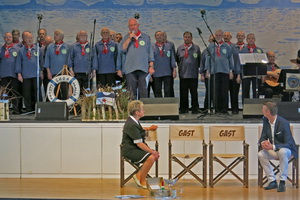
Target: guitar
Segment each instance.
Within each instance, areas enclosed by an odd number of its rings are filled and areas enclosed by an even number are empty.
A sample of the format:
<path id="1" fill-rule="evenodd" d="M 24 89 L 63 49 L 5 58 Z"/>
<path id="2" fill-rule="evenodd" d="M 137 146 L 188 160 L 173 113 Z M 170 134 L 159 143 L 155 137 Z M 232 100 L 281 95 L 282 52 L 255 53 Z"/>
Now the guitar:
<path id="1" fill-rule="evenodd" d="M 277 87 L 280 83 L 278 83 L 278 78 L 276 78 L 270 75 L 268 75 L 265 77 L 265 81 L 269 86 L 273 87 Z M 281 69 L 277 69 L 274 71 L 271 72 L 278 75 L 280 75 Z"/>

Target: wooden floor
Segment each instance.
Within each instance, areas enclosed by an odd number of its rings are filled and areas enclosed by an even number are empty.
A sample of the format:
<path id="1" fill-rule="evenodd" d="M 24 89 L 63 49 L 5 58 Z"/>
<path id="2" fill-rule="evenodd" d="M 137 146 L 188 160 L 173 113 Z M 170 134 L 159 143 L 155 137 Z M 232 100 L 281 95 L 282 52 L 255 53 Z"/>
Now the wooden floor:
<path id="1" fill-rule="evenodd" d="M 119 188 L 119 179 L 24 179 L 2 178 L 0 180 L 0 198 L 28 198 L 61 199 L 116 199 L 115 195 L 142 195 L 146 197 L 142 199 L 155 199 L 149 196 L 148 190 L 138 188 L 133 181 L 128 182 L 123 188 Z M 173 187 L 177 189 L 177 195 L 181 197 L 180 199 L 186 199 L 190 200 L 197 199 L 220 199 L 224 200 L 229 199 L 249 199 L 253 200 L 258 199 L 299 199 L 300 193 L 300 189 L 294 188 L 287 182 L 287 191 L 279 194 L 276 190 L 266 191 L 256 185 L 257 180 L 250 180 L 250 188 L 243 188 L 241 184 L 234 180 L 222 180 L 213 188 L 203 188 L 200 184 L 193 180 L 181 180 Z"/>

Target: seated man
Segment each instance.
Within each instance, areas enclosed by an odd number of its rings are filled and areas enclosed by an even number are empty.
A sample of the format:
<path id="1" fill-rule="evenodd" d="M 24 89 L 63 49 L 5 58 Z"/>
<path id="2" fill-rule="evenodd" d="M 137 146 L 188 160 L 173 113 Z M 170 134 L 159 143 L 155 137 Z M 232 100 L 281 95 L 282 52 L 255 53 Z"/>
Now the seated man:
<path id="1" fill-rule="evenodd" d="M 263 83 L 262 88 L 262 94 L 266 95 L 265 96 L 265 98 L 272 98 L 274 94 L 275 95 L 281 95 L 282 97 L 282 101 L 288 101 L 289 99 L 289 95 L 287 92 L 283 92 L 283 88 L 282 87 L 278 82 L 280 72 L 280 68 L 278 66 L 275 62 L 275 57 L 276 59 L 275 53 L 271 51 L 267 52 L 268 61 L 267 68 L 267 75 L 262 79 Z"/>
<path id="2" fill-rule="evenodd" d="M 262 111 L 264 116 L 263 121 L 263 127 L 260 140 L 259 141 L 259 145 L 261 145 L 262 149 L 258 154 L 258 159 L 264 170 L 268 179 L 269 183 L 268 187 L 264 187 L 265 190 L 275 189 L 279 192 L 285 192 L 285 182 L 287 178 L 288 170 L 288 161 L 292 154 L 296 158 L 298 158 L 298 154 L 296 145 L 291 133 L 290 126 L 289 122 L 283 118 L 277 115 L 278 108 L 275 102 L 271 101 L 268 101 L 263 103 Z M 269 161 L 269 160 L 273 159 L 279 160 L 279 165 L 280 171 L 279 178 L 280 176 L 280 181 L 279 188 L 276 181 L 276 177 L 274 173 L 273 168 Z"/>

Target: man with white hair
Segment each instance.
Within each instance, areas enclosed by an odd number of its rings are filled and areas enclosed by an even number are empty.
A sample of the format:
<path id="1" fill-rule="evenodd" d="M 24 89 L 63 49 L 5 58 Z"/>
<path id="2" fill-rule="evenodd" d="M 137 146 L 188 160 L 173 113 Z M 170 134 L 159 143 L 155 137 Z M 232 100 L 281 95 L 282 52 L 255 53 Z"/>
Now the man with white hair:
<path id="1" fill-rule="evenodd" d="M 148 97 L 146 78 L 148 74 L 152 75 L 155 72 L 154 67 L 154 57 L 150 37 L 146 34 L 140 31 L 139 28 L 140 24 L 139 24 L 137 19 L 132 18 L 128 20 L 128 24 L 129 32 L 124 38 L 121 43 L 123 51 L 126 55 L 124 66 L 124 70 L 126 77 L 128 87 L 134 98 L 142 98 Z"/>
<path id="2" fill-rule="evenodd" d="M 34 107 L 37 100 L 37 72 L 36 74 L 37 68 L 37 57 L 39 53 L 40 55 L 41 49 L 38 53 L 36 45 L 33 42 L 33 37 L 31 33 L 28 33 L 24 36 L 25 44 L 20 50 L 17 57 L 16 67 L 15 71 L 18 75 L 18 80 L 24 84 L 22 84 L 23 88 L 23 93 L 24 101 L 26 109 L 26 112 L 30 112 L 34 110 Z M 40 71 L 40 75 L 42 74 Z"/>
<path id="3" fill-rule="evenodd" d="M 78 80 L 81 89 L 82 88 L 88 88 L 89 74 L 91 71 L 91 66 L 90 57 L 91 47 L 88 41 L 88 36 L 86 31 L 82 30 L 77 33 L 78 42 L 75 43 L 70 49 L 70 51 L 68 59 L 68 66 L 70 71 L 74 77 Z"/>
<path id="4" fill-rule="evenodd" d="M 44 67 L 47 69 L 47 76 L 50 81 L 53 77 L 54 77 L 62 70 L 64 65 L 67 65 L 69 50 L 69 46 L 63 41 L 64 37 L 64 32 L 61 30 L 55 30 L 54 33 L 54 40 L 55 42 L 49 45 L 46 52 Z M 62 96 L 63 100 L 68 98 L 67 97 L 66 92 L 67 88 L 66 84 L 62 83 Z"/>

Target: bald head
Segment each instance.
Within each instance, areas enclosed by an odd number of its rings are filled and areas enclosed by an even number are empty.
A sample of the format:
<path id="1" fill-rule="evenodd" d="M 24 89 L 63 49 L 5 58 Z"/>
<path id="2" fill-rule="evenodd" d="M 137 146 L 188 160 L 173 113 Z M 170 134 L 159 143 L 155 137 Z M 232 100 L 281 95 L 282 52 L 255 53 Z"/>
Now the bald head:
<path id="1" fill-rule="evenodd" d="M 137 19 L 133 18 L 132 18 L 128 20 L 128 27 L 131 33 L 132 32 L 135 31 L 133 32 L 137 33 L 139 29 L 139 24 Z"/>

